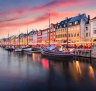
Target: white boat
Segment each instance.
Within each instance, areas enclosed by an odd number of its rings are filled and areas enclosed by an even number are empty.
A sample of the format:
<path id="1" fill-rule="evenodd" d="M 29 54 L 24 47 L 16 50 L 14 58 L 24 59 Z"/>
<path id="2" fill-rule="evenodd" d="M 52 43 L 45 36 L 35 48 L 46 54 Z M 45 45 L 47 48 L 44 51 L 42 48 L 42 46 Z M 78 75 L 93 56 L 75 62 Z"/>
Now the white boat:
<path id="1" fill-rule="evenodd" d="M 28 48 L 23 48 L 23 51 L 32 51 L 32 48 L 30 47 L 26 47 Z"/>
<path id="2" fill-rule="evenodd" d="M 15 50 L 10 46 L 7 46 L 6 45 L 5 50 L 11 51 Z"/>
<path id="3" fill-rule="evenodd" d="M 22 52 L 23 51 L 22 48 L 17 48 L 16 47 L 15 52 Z"/>

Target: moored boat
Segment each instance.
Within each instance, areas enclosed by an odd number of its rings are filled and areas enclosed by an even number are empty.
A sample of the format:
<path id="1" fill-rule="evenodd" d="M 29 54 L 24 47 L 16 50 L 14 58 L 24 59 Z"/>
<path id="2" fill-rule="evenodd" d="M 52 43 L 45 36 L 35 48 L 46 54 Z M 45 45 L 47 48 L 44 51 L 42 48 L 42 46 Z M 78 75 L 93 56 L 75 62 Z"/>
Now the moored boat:
<path id="1" fill-rule="evenodd" d="M 70 51 L 61 51 L 57 50 L 57 48 L 53 46 L 49 46 L 51 47 L 43 48 L 41 50 L 41 55 L 47 57 L 47 58 L 56 59 L 62 59 L 60 60 L 67 59 L 72 59 L 74 57 L 73 53 L 72 55 Z"/>
<path id="2" fill-rule="evenodd" d="M 32 51 L 32 47 L 26 47 L 22 49 L 24 50 L 22 51 Z"/>
<path id="3" fill-rule="evenodd" d="M 6 46 L 4 49 L 8 51 L 13 51 L 13 48 L 9 46 Z"/>
<path id="4" fill-rule="evenodd" d="M 22 48 L 17 48 L 16 47 L 15 52 L 23 52 Z"/>

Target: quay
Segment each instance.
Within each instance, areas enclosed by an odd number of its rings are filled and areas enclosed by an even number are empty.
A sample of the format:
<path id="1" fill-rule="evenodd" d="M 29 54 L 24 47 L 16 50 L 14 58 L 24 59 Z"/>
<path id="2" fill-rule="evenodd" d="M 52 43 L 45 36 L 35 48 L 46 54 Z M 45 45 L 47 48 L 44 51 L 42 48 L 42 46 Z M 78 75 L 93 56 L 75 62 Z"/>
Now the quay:
<path id="1" fill-rule="evenodd" d="M 91 54 L 92 50 L 90 49 L 76 49 L 73 51 L 73 55 L 83 57 L 87 57 L 91 58 L 92 57 Z"/>
<path id="2" fill-rule="evenodd" d="M 73 51 L 73 55 L 76 56 L 81 57 L 92 58 L 96 58 L 96 50 L 92 49 L 76 49 L 74 50 Z"/>

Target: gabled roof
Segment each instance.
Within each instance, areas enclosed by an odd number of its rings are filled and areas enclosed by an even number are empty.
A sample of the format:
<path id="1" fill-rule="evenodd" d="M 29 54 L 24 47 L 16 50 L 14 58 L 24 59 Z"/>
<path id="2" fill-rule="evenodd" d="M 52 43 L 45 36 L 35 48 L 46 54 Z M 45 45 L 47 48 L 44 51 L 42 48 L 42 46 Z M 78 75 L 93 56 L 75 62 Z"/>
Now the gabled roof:
<path id="1" fill-rule="evenodd" d="M 29 35 L 37 34 L 39 32 L 36 30 L 37 31 L 33 30 L 30 32 L 29 31 Z"/>
<path id="2" fill-rule="evenodd" d="M 85 14 L 80 14 L 82 15 L 79 15 L 75 17 L 71 18 L 72 19 L 68 22 L 72 22 L 79 21 L 84 18 L 85 18 Z"/>
<path id="3" fill-rule="evenodd" d="M 69 18 L 67 19 L 66 19 L 62 21 L 61 22 L 56 24 L 56 29 L 57 27 L 60 28 L 61 27 L 62 28 L 66 27 L 68 22 L 73 18 Z"/>

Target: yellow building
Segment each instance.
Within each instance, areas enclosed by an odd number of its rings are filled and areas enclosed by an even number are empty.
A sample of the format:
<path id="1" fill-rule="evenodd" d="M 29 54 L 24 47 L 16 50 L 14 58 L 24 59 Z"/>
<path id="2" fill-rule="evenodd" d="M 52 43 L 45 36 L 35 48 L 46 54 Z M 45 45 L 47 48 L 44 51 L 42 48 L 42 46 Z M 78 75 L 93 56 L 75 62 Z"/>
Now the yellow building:
<path id="1" fill-rule="evenodd" d="M 75 43 L 73 44 L 81 42 L 85 40 L 85 32 L 84 34 L 85 30 L 85 26 L 88 21 L 88 16 L 87 18 L 85 14 L 80 14 L 82 15 L 78 14 L 80 15 L 71 18 L 67 18 L 56 25 L 56 42 L 61 45 L 65 43 L 67 43 L 67 37 L 68 39 L 69 44 L 70 43 Z"/>

